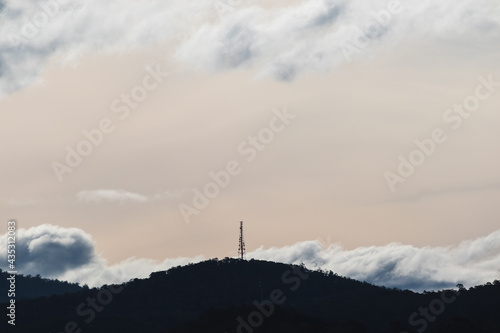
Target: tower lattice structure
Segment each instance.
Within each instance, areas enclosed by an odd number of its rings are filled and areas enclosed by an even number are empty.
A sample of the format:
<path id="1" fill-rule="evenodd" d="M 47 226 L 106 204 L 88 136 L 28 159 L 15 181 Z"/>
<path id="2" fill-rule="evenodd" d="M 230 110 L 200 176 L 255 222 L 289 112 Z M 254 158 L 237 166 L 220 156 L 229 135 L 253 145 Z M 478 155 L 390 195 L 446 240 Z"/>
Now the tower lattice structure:
<path id="1" fill-rule="evenodd" d="M 243 235 L 243 221 L 240 221 L 240 234 L 239 241 L 238 254 L 240 258 L 240 259 L 244 259 L 245 255 L 245 245 Z"/>

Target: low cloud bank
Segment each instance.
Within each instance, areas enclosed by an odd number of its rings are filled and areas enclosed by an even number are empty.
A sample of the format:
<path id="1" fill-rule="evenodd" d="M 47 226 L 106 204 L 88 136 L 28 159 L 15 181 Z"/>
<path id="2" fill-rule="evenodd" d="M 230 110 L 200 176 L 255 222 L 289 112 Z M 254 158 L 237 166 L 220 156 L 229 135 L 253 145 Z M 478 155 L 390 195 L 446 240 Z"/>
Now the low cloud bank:
<path id="1" fill-rule="evenodd" d="M 280 248 L 259 249 L 247 254 L 249 258 L 296 264 L 304 263 L 310 269 L 332 270 L 338 274 L 380 285 L 418 291 L 443 289 L 454 286 L 459 283 L 469 286 L 483 284 L 500 278 L 500 230 L 487 236 L 463 242 L 456 246 L 444 247 L 417 247 L 395 243 L 382 246 L 361 247 L 351 250 L 345 250 L 338 244 L 323 245 L 318 241 L 307 241 Z M 79 228 L 64 228 L 46 224 L 32 228 L 17 230 L 17 269 L 22 274 L 40 275 L 97 287 L 104 284 L 125 282 L 135 278 L 146 278 L 152 272 L 203 260 L 204 256 L 174 258 L 157 261 L 149 259 L 131 258 L 114 265 L 108 265 L 105 259 L 95 253 L 95 244 L 90 235 Z M 6 252 L 1 252 L 0 257 L 0 269 L 7 270 Z M 0 248 L 7 248 L 7 236 L 3 234 L 0 238 Z"/>
<path id="2" fill-rule="evenodd" d="M 355 279 L 389 287 L 394 287 L 418 291 L 442 289 L 455 286 L 460 283 L 466 286 L 473 286 L 500 279 L 500 230 L 485 237 L 464 241 L 457 246 L 441 247 L 424 247 L 420 248 L 409 245 L 393 243 L 382 246 L 361 247 L 351 250 L 345 250 L 340 244 L 331 244 L 325 248 L 319 241 L 303 242 L 281 248 L 259 249 L 249 254 L 252 258 L 298 264 L 303 262 L 308 268 L 330 270 L 340 275 L 347 276 Z"/>

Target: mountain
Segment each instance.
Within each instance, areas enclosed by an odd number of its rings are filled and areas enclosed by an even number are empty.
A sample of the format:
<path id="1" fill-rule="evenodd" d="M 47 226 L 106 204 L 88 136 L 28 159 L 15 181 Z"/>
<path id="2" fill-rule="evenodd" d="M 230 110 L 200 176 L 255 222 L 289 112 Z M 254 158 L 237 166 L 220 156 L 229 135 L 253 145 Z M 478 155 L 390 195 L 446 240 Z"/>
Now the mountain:
<path id="1" fill-rule="evenodd" d="M 36 298 L 45 296 L 60 295 L 77 292 L 83 289 L 78 284 L 42 278 L 38 275 L 34 277 L 29 275 L 28 276 L 16 275 L 15 294 L 16 299 L 19 300 L 30 298 Z M 8 279 L 11 275 L 0 269 L 0 303 L 5 303 L 9 301 L 8 292 L 10 288 L 10 282 Z"/>
<path id="2" fill-rule="evenodd" d="M 339 276 L 332 272 L 308 270 L 304 267 L 271 262 L 252 260 L 248 261 L 227 258 L 223 260 L 214 259 L 165 271 L 152 273 L 148 279 L 135 279 L 121 285 L 104 286 L 71 294 L 35 299 L 19 300 L 16 304 L 16 332 L 50 332 L 54 333 L 107 332 L 138 332 L 179 333 L 202 332 L 275 333 L 286 332 L 389 333 L 414 332 L 444 333 L 453 332 L 500 333 L 500 285 L 499 281 L 467 290 L 463 288 L 419 294 L 408 290 L 389 289 Z"/>

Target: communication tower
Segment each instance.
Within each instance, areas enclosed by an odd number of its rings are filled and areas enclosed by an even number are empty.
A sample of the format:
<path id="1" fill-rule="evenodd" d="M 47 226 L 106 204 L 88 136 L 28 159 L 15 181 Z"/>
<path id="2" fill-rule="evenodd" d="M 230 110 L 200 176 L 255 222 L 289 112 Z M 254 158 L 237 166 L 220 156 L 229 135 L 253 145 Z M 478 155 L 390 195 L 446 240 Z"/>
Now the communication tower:
<path id="1" fill-rule="evenodd" d="M 245 253 L 245 245 L 243 235 L 243 221 L 240 221 L 240 232 L 239 243 L 238 254 L 240 258 L 240 259 L 244 259 Z"/>

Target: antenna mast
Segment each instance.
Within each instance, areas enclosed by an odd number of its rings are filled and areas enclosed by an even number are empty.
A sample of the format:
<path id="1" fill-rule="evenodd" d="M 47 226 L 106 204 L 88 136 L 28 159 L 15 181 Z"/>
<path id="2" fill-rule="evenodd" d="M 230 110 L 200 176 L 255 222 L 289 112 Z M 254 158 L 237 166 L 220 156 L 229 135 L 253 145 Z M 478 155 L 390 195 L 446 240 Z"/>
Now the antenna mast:
<path id="1" fill-rule="evenodd" d="M 240 232 L 239 243 L 238 254 L 241 259 L 244 259 L 245 253 L 245 245 L 243 235 L 243 221 L 240 221 Z"/>

